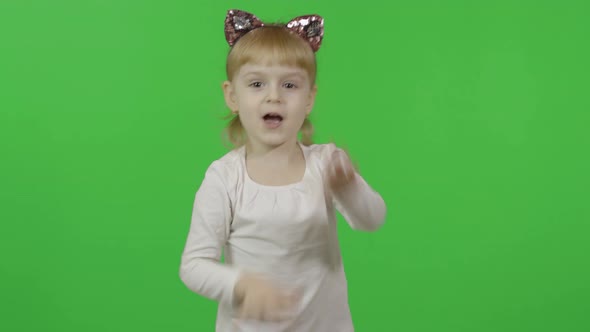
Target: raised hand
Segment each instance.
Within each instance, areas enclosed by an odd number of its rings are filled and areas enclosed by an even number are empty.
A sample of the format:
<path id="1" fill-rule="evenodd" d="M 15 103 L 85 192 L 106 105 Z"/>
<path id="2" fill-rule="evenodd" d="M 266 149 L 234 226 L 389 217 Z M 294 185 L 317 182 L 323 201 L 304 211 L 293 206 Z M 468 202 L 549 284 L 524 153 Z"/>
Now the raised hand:
<path id="1" fill-rule="evenodd" d="M 326 166 L 326 174 L 328 185 L 333 192 L 338 192 L 343 189 L 354 180 L 356 175 L 354 167 L 348 155 L 343 150 L 334 149 L 330 156 L 330 157 Z"/>

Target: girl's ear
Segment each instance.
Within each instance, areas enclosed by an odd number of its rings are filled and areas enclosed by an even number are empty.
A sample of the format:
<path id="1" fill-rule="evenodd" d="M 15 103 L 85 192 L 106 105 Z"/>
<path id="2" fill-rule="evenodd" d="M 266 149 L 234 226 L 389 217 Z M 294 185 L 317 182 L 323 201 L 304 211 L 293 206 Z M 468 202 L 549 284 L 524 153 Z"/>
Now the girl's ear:
<path id="1" fill-rule="evenodd" d="M 311 88 L 309 95 L 308 103 L 306 106 L 306 115 L 309 115 L 311 112 L 313 108 L 317 91 L 317 85 L 313 84 L 315 85 Z"/>
<path id="2" fill-rule="evenodd" d="M 233 88 L 232 83 L 229 81 L 224 81 L 222 85 L 222 87 L 226 104 L 230 110 L 235 114 L 238 110 L 237 102 L 235 96 L 235 92 Z"/>

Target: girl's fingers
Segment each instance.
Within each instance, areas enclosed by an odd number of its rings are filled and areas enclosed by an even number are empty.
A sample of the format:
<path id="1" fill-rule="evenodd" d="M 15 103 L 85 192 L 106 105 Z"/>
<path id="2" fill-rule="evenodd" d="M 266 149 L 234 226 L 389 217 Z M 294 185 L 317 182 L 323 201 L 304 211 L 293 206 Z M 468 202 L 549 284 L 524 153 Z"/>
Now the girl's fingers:
<path id="1" fill-rule="evenodd" d="M 280 304 L 271 308 L 273 315 L 274 319 L 278 321 L 290 319 L 293 315 L 295 311 L 296 303 L 296 299 L 292 296 L 283 296 L 280 300 Z"/>
<path id="2" fill-rule="evenodd" d="M 355 175 L 355 171 L 354 168 L 350 162 L 348 161 L 346 164 L 346 177 L 349 181 L 353 179 Z"/>
<path id="3" fill-rule="evenodd" d="M 332 175 L 335 176 L 340 176 L 341 169 L 339 164 L 338 161 L 338 157 L 336 153 L 334 154 L 333 155 L 331 161 L 331 167 L 333 171 Z"/>
<path id="4" fill-rule="evenodd" d="M 336 170 L 341 173 L 338 175 L 341 175 L 343 170 L 344 163 L 343 161 L 343 157 L 341 153 L 337 151 L 335 151 L 332 158 L 332 164 L 335 170 Z"/>
<path id="5" fill-rule="evenodd" d="M 261 318 L 262 320 L 271 321 L 278 321 L 280 317 L 280 313 L 282 310 L 279 299 L 274 299 L 270 300 L 263 304 L 262 312 L 261 314 Z"/>
<path id="6" fill-rule="evenodd" d="M 246 319 L 248 316 L 246 307 L 245 303 L 243 303 L 240 308 L 237 317 L 239 319 Z"/>
<path id="7" fill-rule="evenodd" d="M 340 153 L 339 156 L 339 163 L 342 169 L 342 174 L 345 179 L 350 179 L 351 174 L 351 170 L 350 165 L 347 158 L 344 154 Z"/>
<path id="8" fill-rule="evenodd" d="M 342 152 L 336 151 L 332 154 L 332 158 L 328 168 L 330 171 L 328 172 L 330 181 L 333 184 L 345 183 L 349 181 L 354 178 L 355 171 L 350 162 L 349 158 Z"/>
<path id="9" fill-rule="evenodd" d="M 287 310 L 291 309 L 295 306 L 298 301 L 298 296 L 295 294 L 287 294 L 281 298 L 281 306 L 280 304 L 281 309 L 287 309 Z"/>
<path id="10" fill-rule="evenodd" d="M 299 298 L 296 294 L 281 293 L 277 292 L 277 293 L 259 297 L 255 299 L 248 297 L 244 300 L 238 313 L 238 319 L 250 319 L 268 321 L 279 321 L 289 319 L 293 314 L 297 302 Z"/>
<path id="11" fill-rule="evenodd" d="M 239 317 L 241 319 L 246 319 L 254 317 L 254 305 L 250 302 L 252 301 L 244 301 L 244 302 L 242 305 L 242 306 Z"/>

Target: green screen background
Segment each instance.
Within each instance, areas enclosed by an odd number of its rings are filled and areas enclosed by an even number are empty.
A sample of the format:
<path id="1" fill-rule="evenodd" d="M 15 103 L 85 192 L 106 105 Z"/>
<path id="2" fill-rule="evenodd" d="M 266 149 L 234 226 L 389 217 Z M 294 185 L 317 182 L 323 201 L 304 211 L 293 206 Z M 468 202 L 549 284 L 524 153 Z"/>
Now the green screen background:
<path id="1" fill-rule="evenodd" d="M 384 197 L 388 207 L 387 223 L 377 233 L 357 233 L 341 222 L 340 237 L 350 289 L 350 304 L 357 331 L 590 331 L 589 163 L 589 4 L 585 1 L 353 1 L 227 1 L 75 0 L 31 1 L 1 0 L 0 5 L 0 275 L 1 331 L 214 331 L 216 303 L 188 291 L 178 277 L 180 258 L 188 230 L 193 198 L 208 165 L 227 151 L 220 140 L 226 111 L 221 92 L 227 48 L 223 34 L 223 22 L 227 8 L 245 9 L 266 21 L 285 21 L 301 14 L 318 13 L 325 17 L 325 41 L 318 54 L 318 99 L 312 116 L 318 144 L 333 141 L 349 150 L 366 180 Z"/>

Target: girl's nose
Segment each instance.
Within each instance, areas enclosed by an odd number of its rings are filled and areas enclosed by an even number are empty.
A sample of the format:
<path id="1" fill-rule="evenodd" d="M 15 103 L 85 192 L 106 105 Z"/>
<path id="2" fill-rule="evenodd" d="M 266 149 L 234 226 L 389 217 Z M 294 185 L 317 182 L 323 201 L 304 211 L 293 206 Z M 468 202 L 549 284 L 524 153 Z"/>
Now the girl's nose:
<path id="1" fill-rule="evenodd" d="M 267 103 L 280 103 L 281 101 L 281 97 L 280 93 L 279 88 L 275 87 L 271 87 L 269 90 L 266 100 Z"/>

